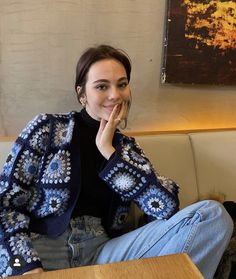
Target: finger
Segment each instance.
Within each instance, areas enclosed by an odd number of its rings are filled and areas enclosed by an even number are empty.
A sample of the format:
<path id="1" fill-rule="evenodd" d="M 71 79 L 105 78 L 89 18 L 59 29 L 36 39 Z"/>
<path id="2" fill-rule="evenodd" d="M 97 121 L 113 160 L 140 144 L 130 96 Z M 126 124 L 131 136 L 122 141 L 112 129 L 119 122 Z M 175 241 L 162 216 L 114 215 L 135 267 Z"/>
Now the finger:
<path id="1" fill-rule="evenodd" d="M 118 117 L 121 106 L 120 104 L 117 104 L 113 109 L 109 117 L 109 118 L 108 122 L 110 123 L 115 122 L 115 123 L 117 122 L 117 118 L 120 118 Z"/>
<path id="2" fill-rule="evenodd" d="M 99 129 L 97 135 L 101 135 L 106 126 L 107 122 L 106 120 L 102 119 L 101 118 Z"/>
<path id="3" fill-rule="evenodd" d="M 128 107 L 127 101 L 123 101 L 122 104 L 120 111 L 117 117 L 118 119 L 122 120 L 126 118 L 127 111 Z"/>

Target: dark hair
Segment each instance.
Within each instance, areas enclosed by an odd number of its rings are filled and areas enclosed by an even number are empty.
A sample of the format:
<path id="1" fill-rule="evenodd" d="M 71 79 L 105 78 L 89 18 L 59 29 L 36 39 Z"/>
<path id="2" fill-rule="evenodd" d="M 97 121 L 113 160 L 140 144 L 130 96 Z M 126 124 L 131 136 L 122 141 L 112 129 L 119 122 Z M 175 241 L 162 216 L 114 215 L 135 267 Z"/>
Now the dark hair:
<path id="1" fill-rule="evenodd" d="M 114 47 L 107 45 L 98 45 L 100 46 L 88 48 L 81 56 L 77 64 L 76 70 L 75 89 L 76 93 L 77 91 L 77 87 L 80 86 L 81 88 L 80 92 L 76 95 L 80 103 L 80 98 L 83 93 L 84 95 L 85 86 L 87 79 L 87 74 L 92 64 L 93 64 L 98 61 L 105 59 L 114 59 L 120 62 L 124 67 L 126 71 L 128 82 L 130 81 L 131 66 L 131 62 L 129 57 L 123 50 L 114 48 Z"/>

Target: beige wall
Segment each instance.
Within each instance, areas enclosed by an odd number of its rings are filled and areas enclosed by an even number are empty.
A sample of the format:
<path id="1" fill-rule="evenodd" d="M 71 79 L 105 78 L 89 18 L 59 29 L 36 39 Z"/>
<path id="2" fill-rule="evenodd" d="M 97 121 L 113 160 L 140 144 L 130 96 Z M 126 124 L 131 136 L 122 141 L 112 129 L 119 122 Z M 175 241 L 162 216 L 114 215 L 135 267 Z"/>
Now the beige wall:
<path id="1" fill-rule="evenodd" d="M 73 89 L 75 64 L 82 50 L 87 47 L 99 43 L 107 43 L 122 48 L 128 52 L 133 62 L 132 82 L 133 104 L 130 115 L 129 130 L 164 130 L 214 128 L 221 127 L 236 127 L 236 87 L 189 86 L 161 85 L 159 81 L 162 51 L 163 26 L 165 11 L 165 0 L 31 0 L 0 0 L 0 135 L 16 135 L 24 126 L 26 122 L 39 112 L 64 112 L 81 109 L 76 101 Z"/>

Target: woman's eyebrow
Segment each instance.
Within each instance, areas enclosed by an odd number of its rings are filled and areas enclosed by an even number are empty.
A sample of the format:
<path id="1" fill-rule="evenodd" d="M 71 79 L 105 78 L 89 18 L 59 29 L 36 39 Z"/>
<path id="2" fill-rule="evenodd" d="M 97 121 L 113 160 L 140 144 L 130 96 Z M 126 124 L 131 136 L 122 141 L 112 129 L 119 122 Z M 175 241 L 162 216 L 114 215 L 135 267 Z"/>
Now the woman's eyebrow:
<path id="1" fill-rule="evenodd" d="M 110 80 L 104 79 L 101 79 L 93 81 L 93 83 L 98 83 L 103 82 L 110 83 Z M 127 77 L 122 77 L 117 80 L 119 82 L 124 80 L 127 81 L 128 80 Z"/>
<path id="2" fill-rule="evenodd" d="M 106 82 L 111 82 L 109 80 L 105 79 L 98 79 L 100 80 L 96 80 L 92 83 Z"/>
<path id="3" fill-rule="evenodd" d="M 121 78 L 117 80 L 119 81 L 124 81 L 122 80 L 127 81 L 128 80 L 127 77 L 121 77 Z"/>

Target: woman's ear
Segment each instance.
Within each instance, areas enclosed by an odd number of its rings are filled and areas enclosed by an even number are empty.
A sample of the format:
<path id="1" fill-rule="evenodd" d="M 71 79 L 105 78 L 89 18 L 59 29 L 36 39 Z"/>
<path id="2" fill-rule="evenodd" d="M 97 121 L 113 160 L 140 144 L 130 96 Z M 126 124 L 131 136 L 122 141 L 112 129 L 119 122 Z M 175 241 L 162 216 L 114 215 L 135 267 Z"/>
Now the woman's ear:
<path id="1" fill-rule="evenodd" d="M 82 87 L 81 86 L 77 86 L 76 90 L 77 90 L 78 97 L 79 101 L 84 108 L 86 104 L 86 97 L 85 93 L 82 93 Z"/>
<path id="2" fill-rule="evenodd" d="M 81 86 L 77 86 L 76 90 L 78 94 L 80 94 L 82 89 L 82 87 Z"/>

